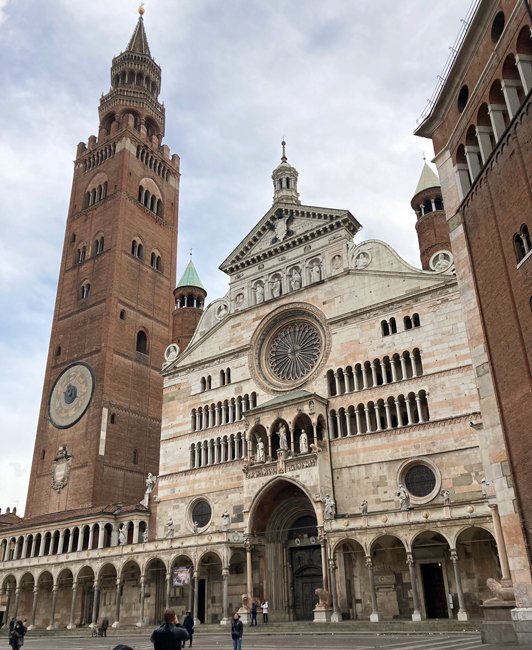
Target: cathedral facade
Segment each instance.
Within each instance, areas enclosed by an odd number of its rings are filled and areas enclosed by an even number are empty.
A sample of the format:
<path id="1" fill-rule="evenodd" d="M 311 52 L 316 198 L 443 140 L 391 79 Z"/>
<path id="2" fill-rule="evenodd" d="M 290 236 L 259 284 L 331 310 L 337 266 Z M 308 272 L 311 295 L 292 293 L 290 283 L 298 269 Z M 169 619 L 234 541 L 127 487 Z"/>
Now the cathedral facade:
<path id="1" fill-rule="evenodd" d="M 0 529 L 0 612 L 4 620 L 16 615 L 38 628 L 81 627 L 108 617 L 114 626 L 154 624 L 168 605 L 180 612 L 191 609 L 200 623 L 226 623 L 235 609 L 246 615 L 251 601 L 269 601 L 271 617 L 279 621 L 313 620 L 318 599 L 323 620 L 477 618 L 489 593 L 485 580 L 505 573 L 508 561 L 498 513 L 486 475 L 486 453 L 477 387 L 449 241 L 438 178 L 425 166 L 413 199 L 422 269 L 409 265 L 385 241 L 356 239 L 361 224 L 348 210 L 305 205 L 298 192 L 298 171 L 288 162 L 284 142 L 280 164 L 273 170 L 273 203 L 221 265 L 229 280 L 228 293 L 205 306 L 206 293 L 191 262 L 174 291 L 180 162 L 162 142 L 165 115 L 158 101 L 160 70 L 151 57 L 141 17 L 126 51 L 113 60 L 110 92 L 101 99 L 99 135 L 78 148 L 46 378 L 25 518 L 10 517 Z"/>

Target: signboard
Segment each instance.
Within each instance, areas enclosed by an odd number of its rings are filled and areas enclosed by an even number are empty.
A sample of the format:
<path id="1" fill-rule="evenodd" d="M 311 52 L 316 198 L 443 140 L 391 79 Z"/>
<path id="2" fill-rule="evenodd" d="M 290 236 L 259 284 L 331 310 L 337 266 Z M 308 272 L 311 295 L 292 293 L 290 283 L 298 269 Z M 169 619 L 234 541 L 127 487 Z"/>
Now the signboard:
<path id="1" fill-rule="evenodd" d="M 191 567 L 174 567 L 172 571 L 172 587 L 179 587 L 189 585 L 191 580 Z"/>

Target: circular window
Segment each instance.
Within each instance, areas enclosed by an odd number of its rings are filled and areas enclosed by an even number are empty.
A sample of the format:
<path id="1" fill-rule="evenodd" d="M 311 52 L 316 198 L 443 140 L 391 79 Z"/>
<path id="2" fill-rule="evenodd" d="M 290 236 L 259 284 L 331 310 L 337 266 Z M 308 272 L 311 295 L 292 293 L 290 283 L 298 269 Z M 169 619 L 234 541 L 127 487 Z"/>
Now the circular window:
<path id="1" fill-rule="evenodd" d="M 212 514 L 212 510 L 210 504 L 205 500 L 199 500 L 193 506 L 191 515 L 192 517 L 192 522 L 197 524 L 199 528 L 203 528 L 208 525 L 211 519 Z"/>
<path id="2" fill-rule="evenodd" d="M 457 107 L 460 113 L 463 111 L 467 103 L 468 99 L 469 90 L 467 85 L 463 85 L 459 92 L 457 102 Z"/>
<path id="3" fill-rule="evenodd" d="M 303 378 L 313 370 L 320 356 L 322 344 L 320 334 L 310 322 L 300 321 L 283 327 L 275 336 L 269 345 L 268 358 L 270 369 L 275 376 L 284 381 L 298 380 Z"/>
<path id="4" fill-rule="evenodd" d="M 496 15 L 494 19 L 492 24 L 491 35 L 492 42 L 496 44 L 500 38 L 504 29 L 505 23 L 505 17 L 503 12 L 499 11 Z"/>
<path id="5" fill-rule="evenodd" d="M 253 378 L 268 390 L 292 390 L 306 383 L 314 377 L 326 360 L 330 349 L 330 334 L 325 317 L 319 309 L 307 303 L 291 303 L 278 308 L 268 317 L 263 320 L 255 332 L 250 343 L 249 364 Z"/>
<path id="6" fill-rule="evenodd" d="M 422 464 L 417 464 L 412 466 L 406 471 L 404 479 L 405 485 L 407 489 L 413 496 L 420 497 L 425 497 L 432 493 L 436 485 L 436 476 L 430 467 Z"/>

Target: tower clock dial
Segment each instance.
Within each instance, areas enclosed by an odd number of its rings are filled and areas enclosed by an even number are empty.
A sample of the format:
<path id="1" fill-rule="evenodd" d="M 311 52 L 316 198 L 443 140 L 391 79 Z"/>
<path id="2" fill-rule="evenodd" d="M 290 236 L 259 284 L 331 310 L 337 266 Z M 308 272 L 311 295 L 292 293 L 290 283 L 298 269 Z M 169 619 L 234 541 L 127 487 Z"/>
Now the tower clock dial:
<path id="1" fill-rule="evenodd" d="M 94 375 L 90 365 L 83 362 L 76 362 L 67 367 L 56 380 L 50 394 L 48 411 L 51 423 L 57 428 L 62 429 L 68 428 L 80 420 L 91 402 L 94 388 Z"/>

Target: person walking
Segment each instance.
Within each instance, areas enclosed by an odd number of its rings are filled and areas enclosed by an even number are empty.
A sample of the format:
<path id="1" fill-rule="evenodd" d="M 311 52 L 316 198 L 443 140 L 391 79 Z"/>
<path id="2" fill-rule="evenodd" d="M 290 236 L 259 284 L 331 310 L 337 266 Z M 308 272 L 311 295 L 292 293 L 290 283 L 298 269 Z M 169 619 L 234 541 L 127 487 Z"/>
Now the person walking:
<path id="1" fill-rule="evenodd" d="M 262 603 L 261 608 L 262 606 L 263 624 L 268 623 L 269 607 L 268 601 L 266 600 Z"/>
<path id="2" fill-rule="evenodd" d="M 257 626 L 257 605 L 254 601 L 252 604 L 251 611 L 251 621 L 250 625 L 253 626 L 253 625 Z"/>
<path id="3" fill-rule="evenodd" d="M 24 637 L 27 631 L 22 622 L 22 620 L 18 620 L 14 626 L 13 630 L 10 634 L 9 644 L 12 646 L 13 650 L 18 650 L 23 646 L 24 642 Z"/>
<path id="4" fill-rule="evenodd" d="M 101 635 L 102 637 L 106 637 L 107 635 L 107 630 L 109 626 L 109 620 L 106 618 L 105 617 L 102 621 L 100 629 L 101 631 Z"/>
<path id="5" fill-rule="evenodd" d="M 233 650 L 242 650 L 243 624 L 238 613 L 235 612 L 232 619 L 231 628 L 231 635 L 233 643 Z"/>
<path id="6" fill-rule="evenodd" d="M 192 647 L 193 638 L 194 630 L 194 620 L 192 616 L 190 611 L 187 611 L 182 625 L 184 629 L 188 632 L 189 636 L 189 648 Z M 183 648 L 185 648 L 186 643 L 184 640 L 183 644 Z"/>
<path id="7" fill-rule="evenodd" d="M 174 610 L 170 609 L 166 609 L 164 613 L 164 620 L 162 624 L 152 632 L 150 639 L 154 646 L 154 650 L 176 650 L 181 648 L 183 642 L 189 639 L 188 632 L 180 625 Z"/>

